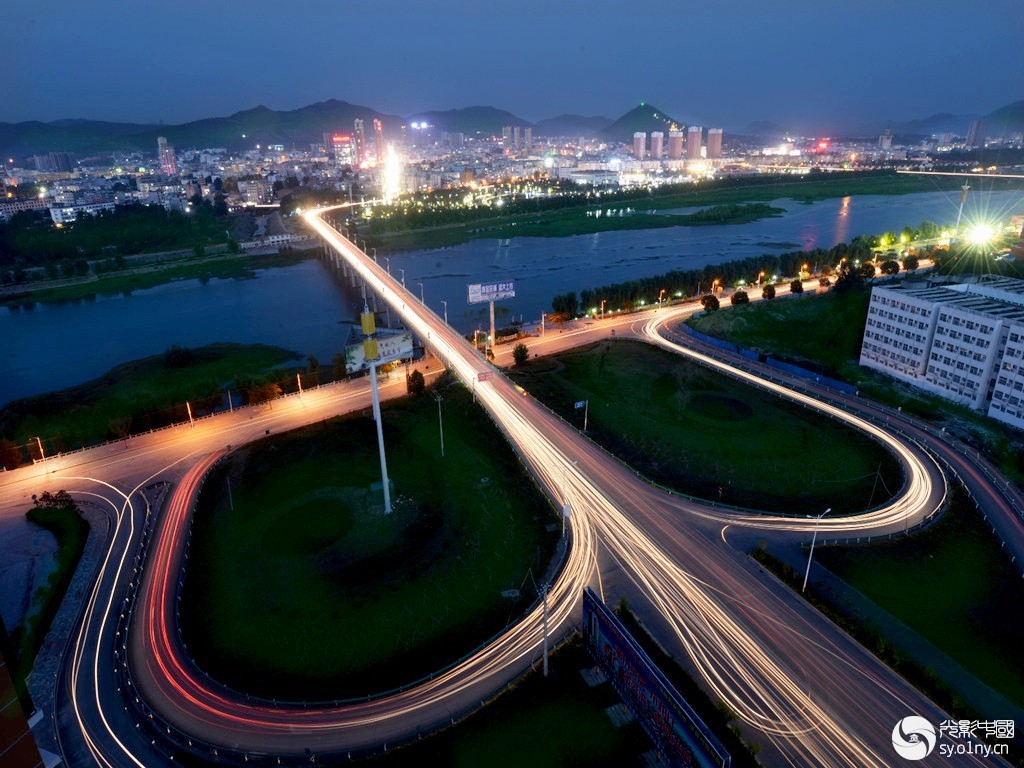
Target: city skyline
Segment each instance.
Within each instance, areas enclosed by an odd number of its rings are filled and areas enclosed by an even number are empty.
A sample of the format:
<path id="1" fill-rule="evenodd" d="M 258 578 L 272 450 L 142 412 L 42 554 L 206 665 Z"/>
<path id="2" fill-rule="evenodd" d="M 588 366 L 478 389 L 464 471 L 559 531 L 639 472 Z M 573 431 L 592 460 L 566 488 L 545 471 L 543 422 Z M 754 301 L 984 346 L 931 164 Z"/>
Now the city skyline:
<path id="1" fill-rule="evenodd" d="M 401 116 L 486 103 L 533 121 L 568 113 L 614 117 L 639 101 L 648 101 L 686 122 L 736 129 L 765 119 L 787 128 L 826 133 L 867 122 L 919 119 L 938 113 L 983 114 L 1015 99 L 1005 85 L 1022 80 L 1024 69 L 1014 43 L 1024 31 L 1024 10 L 1007 0 L 983 0 L 969 17 L 916 0 L 893 7 L 874 0 L 828 9 L 798 0 L 781 9 L 741 0 L 724 15 L 714 6 L 685 7 L 653 1 L 642 14 L 620 14 L 570 1 L 553 8 L 529 1 L 500 12 L 453 0 L 426 8 L 400 2 L 387 9 L 313 2 L 285 11 L 262 0 L 245 5 L 245 11 L 187 3 L 156 18 L 153 3 L 125 7 L 106 0 L 46 16 L 30 6 L 11 9 L 7 26 L 14 70 L 0 87 L 1 121 L 81 119 L 177 124 L 211 116 L 224 116 L 262 104 L 283 111 L 333 97 Z M 72 88 L 66 73 L 77 73 Z"/>

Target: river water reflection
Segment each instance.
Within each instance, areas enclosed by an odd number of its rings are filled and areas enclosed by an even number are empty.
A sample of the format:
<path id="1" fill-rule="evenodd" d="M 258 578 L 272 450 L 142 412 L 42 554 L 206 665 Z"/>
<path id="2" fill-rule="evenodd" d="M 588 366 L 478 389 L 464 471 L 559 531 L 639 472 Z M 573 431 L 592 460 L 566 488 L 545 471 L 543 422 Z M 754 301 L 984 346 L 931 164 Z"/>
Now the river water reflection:
<path id="1" fill-rule="evenodd" d="M 253 279 L 187 280 L 123 295 L 88 301 L 0 310 L 0 403 L 84 382 L 123 362 L 160 353 L 173 344 L 195 346 L 219 341 L 272 343 L 327 362 L 341 350 L 358 307 L 321 263 L 314 260 L 286 267 L 258 271 Z M 760 254 L 835 245 L 862 233 L 877 233 L 930 220 L 941 225 L 955 221 L 959 199 L 958 191 L 907 195 L 836 198 L 803 205 L 787 199 L 771 203 L 786 210 L 785 215 L 748 224 L 619 231 L 562 238 L 513 238 L 509 241 L 477 240 L 448 248 L 397 253 L 389 257 L 393 274 L 404 268 L 407 287 L 418 298 L 422 282 L 425 302 L 440 315 L 446 299 L 450 323 L 464 332 L 486 325 L 485 307 L 466 304 L 467 284 L 509 279 L 516 280 L 517 298 L 500 303 L 500 313 L 537 321 L 554 295 L 680 269 L 690 269 Z M 967 223 L 985 214 L 1000 219 L 1024 212 L 1024 192 L 995 192 L 970 196 L 963 216 Z"/>

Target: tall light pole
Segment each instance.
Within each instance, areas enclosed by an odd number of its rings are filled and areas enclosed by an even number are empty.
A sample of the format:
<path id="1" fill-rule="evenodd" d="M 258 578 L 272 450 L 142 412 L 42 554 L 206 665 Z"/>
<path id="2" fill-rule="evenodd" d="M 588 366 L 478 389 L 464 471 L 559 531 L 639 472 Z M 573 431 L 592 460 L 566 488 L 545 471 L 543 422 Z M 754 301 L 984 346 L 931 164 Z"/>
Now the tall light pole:
<path id="1" fill-rule="evenodd" d="M 36 436 L 35 439 L 36 439 L 40 454 L 40 461 L 45 460 L 45 455 L 43 447 L 40 436 Z"/>
<path id="2" fill-rule="evenodd" d="M 420 288 L 421 300 L 421 305 L 425 304 L 424 297 L 424 287 L 422 282 L 420 282 L 416 284 L 418 284 Z"/>
<path id="3" fill-rule="evenodd" d="M 811 565 L 818 527 L 821 519 L 823 517 L 831 511 L 831 508 L 827 508 L 826 510 L 816 517 L 814 532 L 812 537 L 812 541 L 809 553 L 807 566 L 805 572 L 805 576 L 801 592 L 805 592 L 809 576 L 809 572 Z"/>
<path id="4" fill-rule="evenodd" d="M 600 310 L 601 318 L 604 319 L 605 315 L 605 311 L 606 299 L 602 299 L 601 302 L 600 306 Z"/>
<path id="5" fill-rule="evenodd" d="M 441 458 L 444 458 L 445 454 L 444 450 L 443 427 L 441 406 L 442 398 L 439 393 L 433 392 L 431 393 L 437 402 L 438 409 L 439 427 Z"/>
<path id="6" fill-rule="evenodd" d="M 377 248 L 373 247 L 371 249 L 373 253 L 373 258 L 375 263 L 377 263 L 377 256 L 376 249 Z"/>
<path id="7" fill-rule="evenodd" d="M 390 275 L 390 258 L 387 256 L 385 256 L 387 273 Z"/>
<path id="8" fill-rule="evenodd" d="M 955 238 L 958 234 L 963 209 L 970 186 L 965 182 L 961 188 L 962 192 L 960 200 L 958 214 L 953 236 Z"/>
<path id="9" fill-rule="evenodd" d="M 444 320 L 446 325 L 448 324 L 447 301 L 445 300 L 440 300 L 441 302 L 444 306 Z"/>
<path id="10" fill-rule="evenodd" d="M 659 295 L 658 298 L 658 308 L 660 309 L 662 305 L 662 300 L 665 293 L 665 289 L 660 289 Z"/>
<path id="11" fill-rule="evenodd" d="M 405 288 L 405 272 L 404 268 L 398 268 L 401 273 L 401 283 L 403 288 Z"/>

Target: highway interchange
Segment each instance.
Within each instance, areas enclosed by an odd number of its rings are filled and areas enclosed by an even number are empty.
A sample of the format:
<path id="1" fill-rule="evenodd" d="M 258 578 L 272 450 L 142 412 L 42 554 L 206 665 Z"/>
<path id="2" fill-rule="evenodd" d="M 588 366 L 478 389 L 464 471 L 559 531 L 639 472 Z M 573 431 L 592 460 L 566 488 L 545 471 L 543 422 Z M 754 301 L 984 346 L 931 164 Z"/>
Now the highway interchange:
<path id="1" fill-rule="evenodd" d="M 315 216 L 306 220 L 456 375 L 471 387 L 558 508 L 570 503 L 571 548 L 549 595 L 551 633 L 564 633 L 577 618 L 581 589 L 589 584 L 601 589 L 602 564 L 615 570 L 632 603 L 661 623 L 661 634 L 744 723 L 770 745 L 761 758 L 775 765 L 882 766 L 895 763 L 890 738 L 895 722 L 911 713 L 939 722 L 947 717 L 934 705 L 730 544 L 730 528 L 757 536 L 806 538 L 814 522 L 805 518 L 742 514 L 662 493 L 513 386 L 455 332 L 367 256 Z M 424 684 L 373 700 L 303 708 L 250 700 L 210 682 L 191 664 L 176 632 L 176 594 L 192 499 L 206 469 L 231 446 L 369 405 L 364 381 L 351 386 L 327 387 L 275 401 L 272 407 L 246 409 L 46 461 L 0 477 L 0 515 L 23 512 L 28 495 L 54 483 L 109 505 L 112 524 L 108 549 L 67 652 L 68 663 L 56 697 L 59 733 L 70 765 L 166 765 L 172 749 L 194 750 L 216 758 L 357 751 L 406 739 L 469 711 L 536 660 L 543 639 L 539 606 L 489 646 Z M 531 349 L 548 353 L 612 333 L 643 338 L 842 420 L 884 442 L 905 465 L 906 485 L 891 503 L 854 518 L 822 519 L 821 534 L 834 539 L 900 531 L 940 509 L 947 493 L 944 476 L 925 443 L 974 488 L 1012 548 L 1024 541 L 1020 520 L 1011 507 L 1016 492 L 992 482 L 993 471 L 920 426 L 903 419 L 898 432 L 885 422 L 894 416 L 869 403 L 828 395 L 809 383 L 769 382 L 757 365 L 704 354 L 672 338 L 671 326 L 695 309 L 690 305 L 619 317 L 531 340 Z M 384 383 L 385 397 L 404 394 L 404 379 Z M 970 755 L 944 764 L 991 764 Z M 153 736 L 154 729 L 175 743 Z"/>

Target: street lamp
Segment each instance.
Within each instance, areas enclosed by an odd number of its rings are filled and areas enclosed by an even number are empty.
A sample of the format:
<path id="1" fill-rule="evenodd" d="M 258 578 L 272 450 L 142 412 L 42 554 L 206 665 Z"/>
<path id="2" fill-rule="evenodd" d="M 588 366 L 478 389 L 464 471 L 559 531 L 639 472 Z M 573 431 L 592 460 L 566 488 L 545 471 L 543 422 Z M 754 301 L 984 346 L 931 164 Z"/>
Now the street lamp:
<path id="1" fill-rule="evenodd" d="M 405 272 L 404 268 L 398 268 L 401 273 L 401 283 L 403 288 L 405 288 Z"/>
<path id="2" fill-rule="evenodd" d="M 604 319 L 605 315 L 605 310 L 606 300 L 602 298 L 600 306 L 600 310 L 601 318 Z"/>
<path id="3" fill-rule="evenodd" d="M 36 436 L 35 439 L 37 442 L 40 454 L 40 461 L 45 460 L 45 455 L 43 447 L 40 436 Z"/>
<path id="4" fill-rule="evenodd" d="M 447 300 L 440 300 L 441 302 L 444 306 L 444 318 L 445 324 L 448 324 L 447 304 Z"/>
<path id="5" fill-rule="evenodd" d="M 824 512 L 817 516 L 811 545 L 809 553 L 807 566 L 805 572 L 805 576 L 801 592 L 805 592 L 809 576 L 809 572 L 811 565 L 818 527 L 821 519 L 823 517 L 831 511 L 831 508 L 827 508 Z"/>
<path id="6" fill-rule="evenodd" d="M 660 310 L 662 303 L 662 301 L 663 297 L 665 293 L 665 289 L 660 289 L 659 295 L 658 298 L 658 306 Z"/>
<path id="7" fill-rule="evenodd" d="M 377 248 L 373 247 L 371 249 L 373 253 L 373 258 L 375 263 L 377 263 L 377 256 L 376 249 Z"/>
<path id="8" fill-rule="evenodd" d="M 390 276 L 390 258 L 387 256 L 385 256 L 387 272 Z"/>
<path id="9" fill-rule="evenodd" d="M 757 287 L 760 288 L 762 279 L 764 277 L 765 273 L 764 271 L 760 271 L 758 276 Z"/>
<path id="10" fill-rule="evenodd" d="M 418 282 L 417 284 L 418 284 L 420 288 L 421 300 L 421 305 L 425 303 L 424 300 L 424 287 L 422 282 Z"/>

